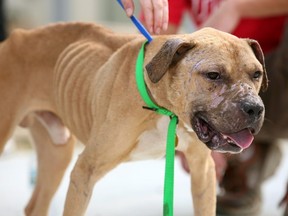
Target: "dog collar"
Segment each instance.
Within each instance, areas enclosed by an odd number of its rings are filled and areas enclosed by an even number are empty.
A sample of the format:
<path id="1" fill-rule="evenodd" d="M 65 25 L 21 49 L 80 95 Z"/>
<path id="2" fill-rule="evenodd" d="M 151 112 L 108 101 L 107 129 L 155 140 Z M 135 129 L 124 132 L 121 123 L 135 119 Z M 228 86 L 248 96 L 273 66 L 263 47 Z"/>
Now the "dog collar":
<path id="1" fill-rule="evenodd" d="M 136 63 L 136 82 L 138 90 L 147 107 L 142 107 L 154 111 L 159 114 L 166 115 L 170 117 L 170 122 L 168 128 L 166 146 L 166 153 L 165 170 L 164 189 L 163 212 L 163 216 L 173 216 L 173 204 L 174 182 L 174 162 L 175 152 L 176 132 L 176 128 L 178 121 L 178 117 L 172 112 L 162 107 L 160 107 L 153 102 L 148 93 L 146 83 L 145 84 L 143 69 L 144 59 L 145 45 L 149 42 L 145 41 L 142 45 L 141 49 L 140 49 Z"/>

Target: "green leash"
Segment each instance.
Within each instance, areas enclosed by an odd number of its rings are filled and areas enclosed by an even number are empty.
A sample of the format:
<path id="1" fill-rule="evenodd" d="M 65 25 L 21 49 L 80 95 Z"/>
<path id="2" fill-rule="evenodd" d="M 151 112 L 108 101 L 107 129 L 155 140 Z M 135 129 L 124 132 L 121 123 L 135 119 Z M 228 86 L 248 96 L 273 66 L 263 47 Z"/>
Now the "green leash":
<path id="1" fill-rule="evenodd" d="M 142 98 L 148 107 L 143 107 L 154 111 L 159 114 L 166 115 L 170 117 L 170 122 L 168 128 L 166 148 L 166 153 L 165 174 L 164 187 L 163 216 L 173 216 L 173 206 L 174 172 L 174 164 L 175 150 L 176 132 L 176 128 L 178 121 L 178 117 L 172 112 L 164 108 L 157 106 L 151 99 L 148 93 L 144 78 L 143 68 L 144 58 L 144 52 L 145 46 L 147 42 L 144 42 L 139 52 L 136 64 L 136 81 L 138 89 Z"/>

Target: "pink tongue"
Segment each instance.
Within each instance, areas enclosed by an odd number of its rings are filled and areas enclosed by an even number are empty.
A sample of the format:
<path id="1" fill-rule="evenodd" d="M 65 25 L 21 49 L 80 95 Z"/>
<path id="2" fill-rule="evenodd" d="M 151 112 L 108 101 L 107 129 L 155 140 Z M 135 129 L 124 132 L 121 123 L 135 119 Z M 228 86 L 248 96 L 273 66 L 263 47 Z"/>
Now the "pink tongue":
<path id="1" fill-rule="evenodd" d="M 236 133 L 230 134 L 224 134 L 228 137 L 235 142 L 235 144 L 244 149 L 248 148 L 251 144 L 254 138 L 250 131 L 251 130 L 245 129 Z"/>

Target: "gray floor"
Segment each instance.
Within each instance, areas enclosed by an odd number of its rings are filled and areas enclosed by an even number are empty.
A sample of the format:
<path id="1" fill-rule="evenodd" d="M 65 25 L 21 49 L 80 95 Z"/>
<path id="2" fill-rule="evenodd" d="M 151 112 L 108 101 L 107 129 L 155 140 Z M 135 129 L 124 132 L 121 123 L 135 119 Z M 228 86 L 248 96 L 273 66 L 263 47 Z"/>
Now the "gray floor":
<path id="1" fill-rule="evenodd" d="M 159 160 L 155 161 L 145 161 L 122 164 L 107 175 L 95 186 L 94 192 L 87 214 L 89 216 L 125 216 L 129 215 L 146 216 L 158 216 L 162 215 L 162 198 L 163 188 L 164 160 Z M 0 157 L 0 171 L 1 175 L 0 182 L 0 192 L 1 196 L 0 205 L 0 215 L 11 216 L 19 216 L 23 215 L 23 209 L 30 196 L 33 187 L 30 182 L 31 171 L 34 165 L 34 156 L 32 151 L 11 151 Z M 283 210 L 277 206 L 280 199 L 285 191 L 286 181 L 288 178 L 288 143 L 283 142 L 279 145 L 283 151 L 284 156 L 279 168 L 274 176 L 263 185 L 264 203 L 261 216 L 275 216 L 280 215 Z M 181 168 L 177 159 L 175 169 L 175 183 L 174 208 L 175 216 L 184 216 L 193 215 L 193 209 L 191 203 L 189 177 Z M 79 149 L 75 154 L 74 158 L 62 184 L 53 201 L 50 212 L 50 216 L 56 216 L 61 215 L 64 203 L 65 195 L 68 185 L 69 173 L 79 152 Z"/>

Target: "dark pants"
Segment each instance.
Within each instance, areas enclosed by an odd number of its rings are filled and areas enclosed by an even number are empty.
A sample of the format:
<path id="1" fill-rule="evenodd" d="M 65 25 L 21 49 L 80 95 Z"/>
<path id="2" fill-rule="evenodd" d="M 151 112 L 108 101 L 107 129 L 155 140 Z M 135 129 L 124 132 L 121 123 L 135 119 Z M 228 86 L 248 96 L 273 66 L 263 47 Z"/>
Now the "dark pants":
<path id="1" fill-rule="evenodd" d="M 0 41 L 3 41 L 6 37 L 7 33 L 6 32 L 6 21 L 5 16 L 4 1 L 2 0 L 0 0 Z"/>

